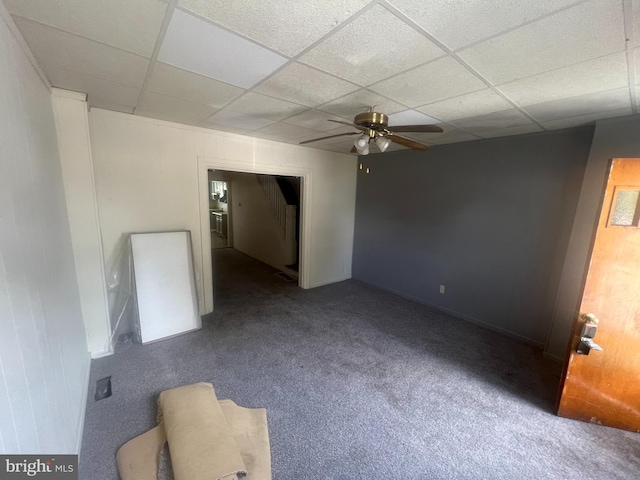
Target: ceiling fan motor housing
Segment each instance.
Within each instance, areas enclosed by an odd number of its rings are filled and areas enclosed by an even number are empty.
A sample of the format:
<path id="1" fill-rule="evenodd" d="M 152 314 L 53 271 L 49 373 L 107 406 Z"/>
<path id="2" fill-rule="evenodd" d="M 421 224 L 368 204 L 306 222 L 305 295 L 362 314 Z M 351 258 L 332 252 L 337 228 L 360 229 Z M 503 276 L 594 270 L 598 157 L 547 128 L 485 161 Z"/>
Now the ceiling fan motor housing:
<path id="1" fill-rule="evenodd" d="M 388 125 L 388 119 L 387 115 L 377 112 L 370 111 L 372 112 L 367 112 L 361 113 L 355 116 L 354 124 L 376 130 L 384 130 Z"/>

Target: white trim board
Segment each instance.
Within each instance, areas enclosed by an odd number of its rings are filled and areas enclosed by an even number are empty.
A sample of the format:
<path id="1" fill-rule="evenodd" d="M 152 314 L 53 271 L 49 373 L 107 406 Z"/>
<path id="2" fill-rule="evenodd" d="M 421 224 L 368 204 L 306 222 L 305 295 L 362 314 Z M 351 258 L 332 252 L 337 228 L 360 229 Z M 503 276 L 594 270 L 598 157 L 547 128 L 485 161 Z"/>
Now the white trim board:
<path id="1" fill-rule="evenodd" d="M 214 170 L 258 174 L 293 176 L 301 178 L 302 204 L 300 219 L 300 235 L 299 272 L 298 285 L 304 289 L 311 289 L 309 269 L 311 246 L 311 227 L 313 215 L 311 198 L 313 179 L 312 172 L 309 168 L 256 163 L 251 166 L 242 166 L 235 163 L 214 157 L 198 156 L 201 232 L 201 253 L 203 266 L 205 311 L 209 313 L 213 311 L 213 280 L 210 231 L 209 226 L 208 169 Z"/>

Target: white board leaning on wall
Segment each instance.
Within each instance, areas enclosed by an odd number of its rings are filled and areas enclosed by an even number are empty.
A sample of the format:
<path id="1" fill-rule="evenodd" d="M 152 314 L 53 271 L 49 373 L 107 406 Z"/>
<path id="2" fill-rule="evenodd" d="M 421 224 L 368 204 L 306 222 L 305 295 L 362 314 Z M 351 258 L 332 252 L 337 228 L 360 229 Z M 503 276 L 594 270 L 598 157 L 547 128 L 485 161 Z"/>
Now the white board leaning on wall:
<path id="1" fill-rule="evenodd" d="M 141 342 L 144 344 L 168 338 L 201 328 L 201 320 L 198 314 L 198 309 L 191 243 L 191 236 L 189 231 L 131 234 L 131 243 Z"/>

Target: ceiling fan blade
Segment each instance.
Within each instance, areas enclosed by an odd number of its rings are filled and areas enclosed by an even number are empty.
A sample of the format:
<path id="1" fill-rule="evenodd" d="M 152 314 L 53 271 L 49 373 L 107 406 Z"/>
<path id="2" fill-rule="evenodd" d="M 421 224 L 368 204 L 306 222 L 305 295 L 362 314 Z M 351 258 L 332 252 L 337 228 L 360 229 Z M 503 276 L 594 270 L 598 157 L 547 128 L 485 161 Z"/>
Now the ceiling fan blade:
<path id="1" fill-rule="evenodd" d="M 309 143 L 336 137 L 352 135 L 359 135 L 362 133 L 360 132 L 346 132 L 348 133 L 344 133 L 327 136 L 321 137 L 314 139 L 304 141 L 299 143 L 301 145 Z"/>
<path id="2" fill-rule="evenodd" d="M 413 140 L 400 136 L 394 134 L 390 134 L 385 137 L 394 142 L 412 149 L 421 151 L 425 151 L 429 148 L 428 146 Z"/>
<path id="3" fill-rule="evenodd" d="M 351 127 L 361 129 L 359 130 L 364 130 L 367 128 L 365 127 L 348 122 L 344 121 L 329 119 L 328 120 L 328 121 L 341 124 L 347 125 Z"/>
<path id="4" fill-rule="evenodd" d="M 436 125 L 406 125 L 402 126 L 391 126 L 387 128 L 393 132 L 417 132 L 438 133 L 442 133 L 443 129 Z"/>

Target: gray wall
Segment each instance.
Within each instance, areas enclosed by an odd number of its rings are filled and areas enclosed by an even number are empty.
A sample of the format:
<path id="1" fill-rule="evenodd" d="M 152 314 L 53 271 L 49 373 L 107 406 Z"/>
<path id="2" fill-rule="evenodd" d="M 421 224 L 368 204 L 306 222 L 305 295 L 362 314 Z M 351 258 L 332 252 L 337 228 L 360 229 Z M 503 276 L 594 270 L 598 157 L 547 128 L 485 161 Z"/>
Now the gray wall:
<path id="1" fill-rule="evenodd" d="M 28 60 L 5 20 L 10 18 L 6 12 L 0 13 L 0 120 L 0 453 L 77 453 L 80 444 L 88 384 L 89 362 L 77 281 L 50 93 Z"/>
<path id="2" fill-rule="evenodd" d="M 592 239 L 597 221 L 606 173 L 609 160 L 613 158 L 640 158 L 640 114 L 618 118 L 597 121 L 590 153 L 571 234 L 569 246 L 562 273 L 552 328 L 547 348 L 547 354 L 559 358 L 564 358 L 572 325 L 578 311 L 591 248 Z"/>
<path id="3" fill-rule="evenodd" d="M 359 171 L 357 193 L 353 267 L 353 277 L 426 304 L 433 305 L 462 317 L 543 347 L 549 334 L 555 301 L 592 136 L 593 127 L 584 128 L 434 147 L 427 152 L 402 151 L 359 158 L 372 172 Z M 439 294 L 439 284 L 446 284 L 446 294 Z"/>

